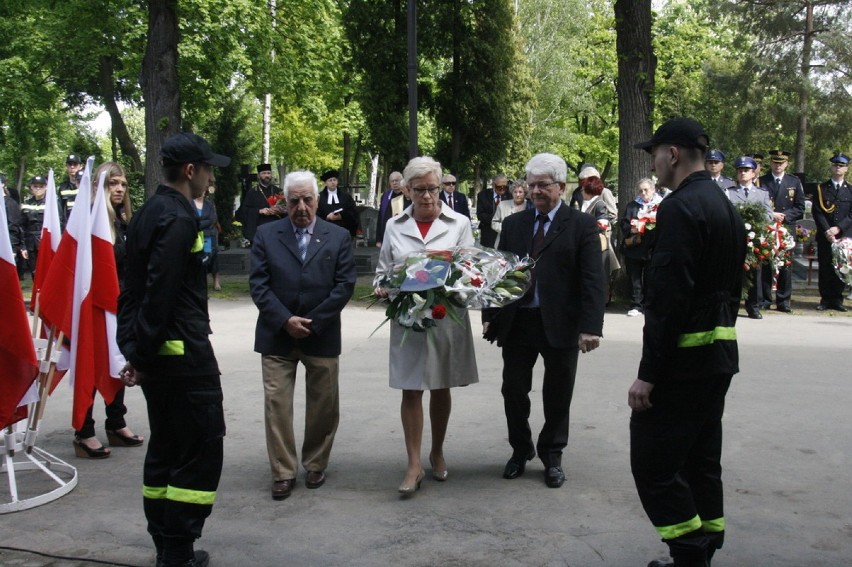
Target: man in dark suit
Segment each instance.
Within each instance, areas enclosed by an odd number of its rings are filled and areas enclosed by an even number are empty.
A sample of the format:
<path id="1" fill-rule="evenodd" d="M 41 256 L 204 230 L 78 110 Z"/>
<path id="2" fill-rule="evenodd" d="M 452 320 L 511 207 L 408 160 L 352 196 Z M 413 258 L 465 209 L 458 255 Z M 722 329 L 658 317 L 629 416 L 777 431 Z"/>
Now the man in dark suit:
<path id="1" fill-rule="evenodd" d="M 599 346 L 604 316 L 605 278 L 602 265 L 599 232 L 595 219 L 569 207 L 562 202 L 568 166 L 559 156 L 544 153 L 535 156 L 526 164 L 526 179 L 535 208 L 512 215 L 503 220 L 499 248 L 522 257 L 529 255 L 536 260 L 530 290 L 524 298 L 498 310 L 490 309 L 483 312 L 485 338 L 495 338 L 501 347 L 504 364 L 502 391 L 512 454 L 504 469 L 503 478 L 513 479 L 523 474 L 527 462 L 537 454 L 545 466 L 545 482 L 548 487 L 559 488 L 565 480 L 561 459 L 569 434 L 569 415 L 579 352 L 589 352 Z M 545 369 L 542 391 L 545 423 L 534 446 L 529 424 L 532 371 L 539 354 L 543 357 Z"/>
<path id="2" fill-rule="evenodd" d="M 508 186 L 508 178 L 503 174 L 497 174 L 492 181 L 492 189 L 485 189 L 480 192 L 477 197 L 476 213 L 479 224 L 481 245 L 487 247 L 493 247 L 496 241 L 497 236 L 497 232 L 493 230 L 491 224 L 498 205 L 502 199 L 510 196 L 506 194 Z"/>
<path id="3" fill-rule="evenodd" d="M 402 213 L 403 210 L 409 206 L 411 202 L 405 195 L 403 191 L 403 177 L 400 172 L 394 171 L 389 176 L 389 189 L 384 192 L 381 198 L 377 223 L 376 238 L 376 247 L 381 248 L 384 236 L 386 225 L 389 219 Z"/>
<path id="4" fill-rule="evenodd" d="M 325 481 L 325 473 L 339 420 L 338 359 L 341 349 L 341 312 L 353 293 L 356 276 L 351 240 L 349 232 L 317 217 L 318 189 L 314 173 L 302 170 L 287 174 L 284 184 L 284 195 L 288 209 L 288 217 L 259 228 L 252 246 L 250 284 L 251 295 L 259 310 L 255 340 L 255 351 L 262 354 L 267 448 L 273 476 L 272 497 L 276 500 L 287 499 L 295 485 L 298 465 L 293 425 L 293 397 L 298 363 L 305 365 L 307 402 L 301 463 L 307 472 L 305 482 L 307 488 L 319 488 Z"/>
<path id="5" fill-rule="evenodd" d="M 318 207 L 316 213 L 319 218 L 332 223 L 347 230 L 351 237 L 355 237 L 358 226 L 357 209 L 353 198 L 344 190 L 338 187 L 339 172 L 335 170 L 329 170 L 322 174 L 321 180 L 325 182 L 325 186 L 319 196 Z"/>
<path id="6" fill-rule="evenodd" d="M 455 211 L 469 218 L 470 218 L 470 212 L 467 198 L 463 193 L 456 191 L 457 185 L 456 177 L 451 174 L 443 175 L 442 182 L 442 190 L 440 194 L 441 201 L 446 204 Z"/>
<path id="7" fill-rule="evenodd" d="M 800 179 L 793 175 L 786 175 L 790 152 L 776 149 L 769 152 L 772 173 L 760 177 L 758 185 L 768 190 L 773 207 L 773 221 L 782 222 L 791 233 L 795 235 L 795 223 L 803 218 L 805 209 L 805 201 L 803 188 Z M 778 270 L 776 294 L 775 300 L 778 311 L 792 313 L 790 304 L 792 292 L 792 266 L 783 266 Z M 772 269 L 762 269 L 762 296 L 764 300 L 763 308 L 768 308 L 771 304 L 774 272 Z"/>

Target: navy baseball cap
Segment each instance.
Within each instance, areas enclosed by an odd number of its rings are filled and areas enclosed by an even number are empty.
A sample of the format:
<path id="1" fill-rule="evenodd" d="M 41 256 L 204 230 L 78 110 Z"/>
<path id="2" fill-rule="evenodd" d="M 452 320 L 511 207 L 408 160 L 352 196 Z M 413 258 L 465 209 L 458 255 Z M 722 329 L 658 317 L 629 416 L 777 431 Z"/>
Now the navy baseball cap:
<path id="1" fill-rule="evenodd" d="M 68 164 L 76 163 L 77 164 L 81 164 L 82 160 L 78 155 L 74 154 L 69 154 L 66 159 L 65 163 Z"/>
<path id="2" fill-rule="evenodd" d="M 29 180 L 27 184 L 29 186 L 31 186 L 35 184 L 46 185 L 47 181 L 45 177 L 40 175 L 36 175 Z"/>
<path id="3" fill-rule="evenodd" d="M 720 150 L 715 148 L 708 151 L 705 157 L 705 161 L 718 161 L 725 162 L 725 154 Z"/>
<path id="4" fill-rule="evenodd" d="M 840 152 L 836 152 L 832 158 L 830 158 L 830 162 L 844 165 L 848 165 L 850 161 L 850 157 Z"/>
<path id="5" fill-rule="evenodd" d="M 227 167 L 231 161 L 230 157 L 214 153 L 205 139 L 193 133 L 183 132 L 172 136 L 166 140 L 161 149 L 160 153 L 163 164 L 174 164 L 203 163 L 219 167 Z"/>
<path id="6" fill-rule="evenodd" d="M 735 162 L 735 168 L 737 169 L 744 168 L 757 169 L 757 165 L 754 159 L 748 156 L 740 156 Z"/>
<path id="7" fill-rule="evenodd" d="M 668 120 L 657 129 L 650 140 L 635 144 L 633 148 L 646 150 L 649 154 L 654 145 L 669 144 L 689 148 L 696 148 L 704 150 L 709 146 L 709 137 L 701 124 L 691 118 L 679 117 Z"/>

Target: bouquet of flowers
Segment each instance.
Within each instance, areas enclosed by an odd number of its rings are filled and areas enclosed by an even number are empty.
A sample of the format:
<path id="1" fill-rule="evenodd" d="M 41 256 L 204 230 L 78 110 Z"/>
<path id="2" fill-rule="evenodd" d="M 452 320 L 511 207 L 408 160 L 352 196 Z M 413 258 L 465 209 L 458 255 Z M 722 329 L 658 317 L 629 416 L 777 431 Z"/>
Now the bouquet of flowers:
<path id="1" fill-rule="evenodd" d="M 798 242 L 804 243 L 810 240 L 812 231 L 798 223 L 795 228 L 795 235 Z"/>
<path id="2" fill-rule="evenodd" d="M 743 220 L 746 231 L 746 256 L 744 264 L 744 270 L 749 271 L 757 268 L 761 265 L 768 262 L 774 262 L 775 251 L 777 247 L 777 235 L 773 227 L 766 218 L 766 210 L 761 204 L 746 204 L 736 206 Z"/>
<path id="3" fill-rule="evenodd" d="M 775 237 L 775 242 L 773 260 L 773 264 L 776 271 L 785 266 L 790 266 L 792 263 L 792 253 L 796 243 L 792 233 L 786 228 L 782 222 L 777 221 L 770 228 Z"/>
<path id="4" fill-rule="evenodd" d="M 638 234 L 644 234 L 646 230 L 649 231 L 654 229 L 656 224 L 656 219 L 658 204 L 654 204 L 640 211 L 638 218 L 631 220 L 631 227 L 638 229 Z"/>
<path id="5" fill-rule="evenodd" d="M 841 238 L 832 243 L 832 251 L 834 267 L 838 277 L 848 285 L 852 284 L 852 238 Z"/>
<path id="6" fill-rule="evenodd" d="M 408 330 L 422 332 L 436 325 L 436 321 L 448 317 L 462 325 L 460 310 L 502 306 L 522 298 L 531 284 L 529 270 L 534 262 L 528 257 L 521 260 L 513 254 L 487 249 L 459 247 L 448 250 L 414 252 L 408 255 L 387 274 L 376 276 L 374 287 L 388 288 L 386 319 L 395 321 Z"/>

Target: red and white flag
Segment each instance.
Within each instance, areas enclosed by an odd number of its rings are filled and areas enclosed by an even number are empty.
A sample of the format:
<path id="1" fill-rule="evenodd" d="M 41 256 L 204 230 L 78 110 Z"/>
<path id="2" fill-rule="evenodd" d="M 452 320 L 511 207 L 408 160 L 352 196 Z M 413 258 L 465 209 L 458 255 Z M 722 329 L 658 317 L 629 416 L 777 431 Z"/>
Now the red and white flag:
<path id="1" fill-rule="evenodd" d="M 110 303 L 103 297 L 112 293 L 118 295 L 117 277 L 110 236 L 109 259 L 105 259 L 100 237 L 94 237 L 92 233 L 94 215 L 91 208 L 91 177 L 94 158 L 90 156 L 80 183 L 73 212 L 69 218 L 64 235 L 49 270 L 40 294 L 40 304 L 43 315 L 60 329 L 71 341 L 69 370 L 74 382 L 74 405 L 72 415 L 72 426 L 77 430 L 81 429 L 95 389 L 99 390 L 107 403 L 111 402 L 121 382 L 115 379 L 116 385 L 109 382 L 110 360 L 104 309 Z M 94 242 L 97 238 L 97 273 L 95 277 Z M 106 207 L 100 190 L 100 208 Z M 106 273 L 111 260 L 111 277 Z"/>
<path id="2" fill-rule="evenodd" d="M 16 411 L 23 397 L 38 374 L 38 367 L 25 305 L 19 282 L 7 226 L 5 203 L 0 206 L 0 301 L 4 320 L 0 328 L 0 428 L 11 424 L 25 416 Z"/>
<path id="3" fill-rule="evenodd" d="M 61 229 L 56 192 L 54 172 L 51 168 L 48 176 L 47 189 L 45 195 L 45 204 L 41 237 L 30 304 L 31 311 L 35 311 L 38 294 L 42 288 L 52 262 L 61 240 Z M 49 322 L 44 323 L 49 327 Z"/>

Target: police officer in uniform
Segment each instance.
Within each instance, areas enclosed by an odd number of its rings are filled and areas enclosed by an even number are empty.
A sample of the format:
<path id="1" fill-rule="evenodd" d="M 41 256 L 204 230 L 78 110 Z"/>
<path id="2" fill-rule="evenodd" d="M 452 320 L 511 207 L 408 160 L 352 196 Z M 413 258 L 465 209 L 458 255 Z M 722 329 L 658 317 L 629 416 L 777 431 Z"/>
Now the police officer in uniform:
<path id="1" fill-rule="evenodd" d="M 67 218 L 73 208 L 76 198 L 78 190 L 78 184 L 80 178 L 78 174 L 82 172 L 82 160 L 77 154 L 69 154 L 65 161 L 67 175 L 66 179 L 62 182 L 58 188 L 60 200 L 60 213 L 62 217 Z"/>
<path id="2" fill-rule="evenodd" d="M 205 260 L 202 234 L 193 200 L 202 196 L 214 181 L 213 166 L 226 167 L 231 159 L 214 153 L 204 139 L 192 133 L 181 133 L 168 138 L 161 149 L 163 183 L 133 217 L 128 228 L 125 288 L 119 299 L 118 344 L 128 363 L 121 375 L 126 385 L 140 384 L 146 399 L 151 433 L 144 467 L 143 486 L 144 511 L 157 554 L 157 565 L 208 566 L 209 554 L 192 549 L 194 540 L 200 537 L 205 518 L 211 513 L 222 468 L 225 428 L 219 370 L 210 341 Z"/>
<path id="3" fill-rule="evenodd" d="M 649 566 L 705 567 L 723 542 L 725 530 L 721 474 L 722 418 L 726 393 L 734 373 L 739 372 L 735 324 L 741 289 L 746 236 L 742 218 L 702 167 L 702 158 L 710 141 L 701 124 L 687 118 L 675 118 L 661 125 L 650 140 L 635 146 L 651 153 L 652 165 L 661 185 L 674 189 L 660 204 L 657 216 L 656 240 L 646 282 L 645 322 L 642 358 L 636 378 L 627 395 L 632 412 L 630 424 L 632 471 L 642 505 L 659 534 L 668 545 L 673 561 L 652 561 Z"/>
<path id="4" fill-rule="evenodd" d="M 763 176 L 759 179 L 759 185 L 768 190 L 773 207 L 773 221 L 782 222 L 791 233 L 795 235 L 795 223 L 803 218 L 805 207 L 805 198 L 802 184 L 798 177 L 785 174 L 791 152 L 776 149 L 769 152 L 772 172 Z M 793 313 L 790 304 L 792 292 L 792 266 L 781 266 L 778 272 L 775 302 L 777 310 L 786 313 Z M 772 287 L 774 275 L 774 271 L 770 269 L 764 269 L 762 275 L 762 287 L 763 307 L 768 309 L 772 302 Z"/>
<path id="5" fill-rule="evenodd" d="M 812 209 L 814 220 L 816 224 L 816 236 L 819 273 L 819 289 L 821 300 L 816 310 L 823 311 L 830 309 L 845 312 L 849 310 L 843 305 L 844 282 L 836 275 L 833 264 L 831 245 L 837 239 L 852 236 L 852 187 L 845 178 L 848 172 L 850 157 L 838 151 L 831 159 L 831 179 L 818 185 Z"/>
<path id="6" fill-rule="evenodd" d="M 705 157 L 705 168 L 710 174 L 712 179 L 724 193 L 730 187 L 735 185 L 735 181 L 727 176 L 723 175 L 723 171 L 725 163 L 725 154 L 720 150 L 715 148 L 708 151 Z"/>
<path id="7" fill-rule="evenodd" d="M 28 185 L 30 194 L 26 197 L 21 205 L 21 210 L 26 248 L 29 256 L 27 266 L 33 277 L 35 273 L 42 230 L 46 198 L 56 198 L 55 194 L 47 197 L 46 192 L 47 181 L 43 176 L 37 175 L 29 180 Z M 61 226 L 64 226 L 64 217 L 60 206 L 59 213 Z"/>

